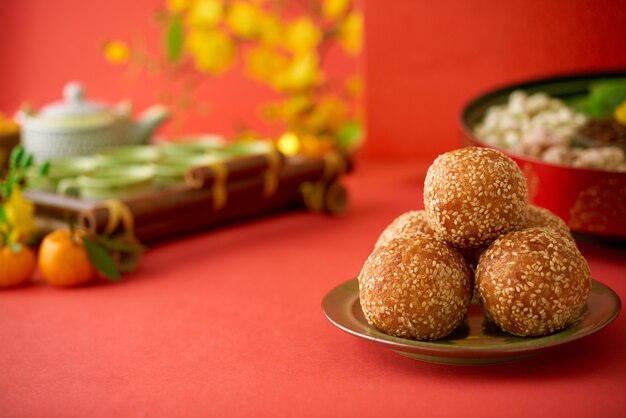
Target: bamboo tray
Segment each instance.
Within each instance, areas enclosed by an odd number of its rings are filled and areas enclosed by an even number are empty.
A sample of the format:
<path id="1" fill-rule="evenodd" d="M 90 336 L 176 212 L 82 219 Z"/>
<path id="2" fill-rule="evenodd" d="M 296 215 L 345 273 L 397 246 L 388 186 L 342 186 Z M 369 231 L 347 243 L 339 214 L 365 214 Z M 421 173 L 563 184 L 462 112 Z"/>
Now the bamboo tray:
<path id="1" fill-rule="evenodd" d="M 27 191 L 24 195 L 35 204 L 38 224 L 45 231 L 67 225 L 69 219 L 89 231 L 107 235 L 132 234 L 142 243 L 149 244 L 276 212 L 302 208 L 317 212 L 335 215 L 343 213 L 347 207 L 347 194 L 340 182 L 341 176 L 352 170 L 352 159 L 346 154 L 332 153 L 320 158 L 288 157 L 281 156 L 279 160 L 262 156 L 238 159 L 217 165 L 194 167 L 188 170 L 185 182 L 167 189 L 158 190 L 118 200 L 93 201 L 45 192 Z"/>

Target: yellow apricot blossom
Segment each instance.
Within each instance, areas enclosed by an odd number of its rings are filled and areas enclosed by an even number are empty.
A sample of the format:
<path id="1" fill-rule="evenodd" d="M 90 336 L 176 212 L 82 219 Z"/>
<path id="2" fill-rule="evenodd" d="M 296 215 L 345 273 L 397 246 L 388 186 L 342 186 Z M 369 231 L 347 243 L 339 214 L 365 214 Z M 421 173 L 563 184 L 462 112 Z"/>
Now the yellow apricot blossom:
<path id="1" fill-rule="evenodd" d="M 323 0 L 322 5 L 322 12 L 325 17 L 332 20 L 336 19 L 342 16 L 348 9 L 350 5 L 350 0 Z"/>
<path id="2" fill-rule="evenodd" d="M 287 97 L 284 102 L 282 106 L 283 110 L 283 116 L 286 120 L 290 120 L 294 119 L 303 114 L 309 111 L 315 107 L 315 101 L 314 97 L 310 94 L 304 93 L 300 93 Z"/>
<path id="3" fill-rule="evenodd" d="M 188 13 L 188 18 L 187 22 L 190 26 L 203 27 L 214 27 L 222 20 L 224 13 L 224 4 L 222 0 L 195 0 Z"/>
<path id="4" fill-rule="evenodd" d="M 301 147 L 299 137 L 294 133 L 289 131 L 281 135 L 277 142 L 277 147 L 279 151 L 286 155 L 294 155 L 299 152 Z"/>
<path id="5" fill-rule="evenodd" d="M 260 16 L 258 11 L 252 4 L 242 1 L 237 1 L 228 6 L 226 21 L 233 33 L 243 38 L 248 39 L 255 37 L 259 31 Z"/>
<path id="6" fill-rule="evenodd" d="M 5 242 L 5 237 L 8 237 L 9 233 L 9 227 L 6 223 L 2 222 L 0 222 L 0 247 L 4 246 L 8 242 Z"/>
<path id="7" fill-rule="evenodd" d="M 320 68 L 319 62 L 319 58 L 316 52 L 312 51 L 311 52 L 299 54 L 293 57 L 285 69 L 285 70 L 277 74 L 274 80 L 274 86 L 280 90 L 299 90 L 315 86 L 323 80 L 323 75 Z"/>
<path id="8" fill-rule="evenodd" d="M 121 41 L 115 40 L 107 42 L 104 46 L 104 53 L 105 57 L 110 63 L 115 64 L 121 64 L 125 63 L 129 60 L 130 56 L 130 50 L 126 43 Z"/>
<path id="9" fill-rule="evenodd" d="M 320 136 L 308 133 L 303 133 L 300 137 L 300 145 L 301 149 L 299 153 L 313 157 L 320 157 L 329 153 L 334 147 L 334 143 L 333 139 L 327 136 Z"/>
<path id="10" fill-rule="evenodd" d="M 317 133 L 322 132 L 325 130 L 333 130 L 337 128 L 346 120 L 348 112 L 345 104 L 336 97 L 329 96 L 320 99 L 314 109 L 306 119 L 306 127 L 308 131 Z"/>
<path id="11" fill-rule="evenodd" d="M 289 50 L 295 53 L 307 53 L 315 49 L 321 41 L 323 37 L 323 34 L 320 28 L 308 17 L 301 17 L 286 25 L 284 40 L 284 46 Z"/>
<path id="12" fill-rule="evenodd" d="M 173 13 L 178 13 L 182 12 L 186 10 L 191 6 L 192 0 L 168 0 L 167 3 L 167 10 Z"/>
<path id="13" fill-rule="evenodd" d="M 303 122 L 306 115 L 312 112 L 317 104 L 313 91 L 308 89 L 304 91 L 297 91 L 292 94 L 287 95 L 282 99 L 268 103 L 263 106 L 263 113 L 266 119 L 283 122 L 287 126 L 299 128 L 303 126 Z"/>
<path id="14" fill-rule="evenodd" d="M 243 67 L 248 75 L 265 85 L 275 89 L 280 98 L 277 102 L 263 104 L 264 118 L 283 124 L 287 132 L 280 141 L 289 153 L 316 153 L 325 150 L 326 146 L 312 146 L 335 140 L 348 121 L 354 121 L 358 98 L 362 92 L 362 80 L 343 75 L 328 87 L 321 56 L 334 48 L 325 48 L 331 44 L 340 46 L 345 55 L 356 56 L 363 47 L 363 16 L 355 9 L 353 0 L 326 0 L 304 1 L 293 9 L 288 0 L 165 0 L 162 21 L 166 30 L 164 49 L 169 60 L 167 64 L 175 64 L 174 70 L 188 71 L 187 62 L 193 65 L 195 71 L 210 76 L 220 74 L 234 67 Z M 104 52 L 107 60 L 113 63 L 123 63 L 132 60 L 147 67 L 160 65 L 160 61 L 152 60 L 151 54 L 141 55 L 133 55 L 124 42 L 112 41 L 105 45 Z M 190 93 L 178 102 L 183 109 L 193 98 Z M 616 110 L 616 118 L 626 121 L 625 108 L 619 116 Z M 331 89 L 337 95 L 331 97 Z"/>
<path id="15" fill-rule="evenodd" d="M 614 116 L 617 121 L 623 125 L 626 125 L 626 100 L 624 100 L 620 105 L 619 104 L 615 110 L 614 115 Z"/>
<path id="16" fill-rule="evenodd" d="M 19 186 L 14 184 L 10 197 L 4 204 L 4 212 L 8 226 L 9 237 L 8 238 L 9 243 L 23 242 L 29 239 L 33 233 L 38 229 L 34 219 L 35 208 L 33 203 L 23 197 Z"/>
<path id="17" fill-rule="evenodd" d="M 235 46 L 231 38 L 225 34 L 217 30 L 191 30 L 186 40 L 186 48 L 193 57 L 195 66 L 199 71 L 214 74 L 218 74 L 228 69 L 234 57 L 235 51 Z"/>
<path id="18" fill-rule="evenodd" d="M 280 44 L 283 34 L 283 27 L 280 20 L 275 16 L 270 14 L 264 13 L 260 13 L 258 23 L 259 38 L 261 42 L 267 45 L 274 46 Z"/>
<path id="19" fill-rule="evenodd" d="M 339 28 L 339 41 L 348 54 L 357 55 L 360 51 L 362 46 L 363 30 L 363 16 L 357 12 L 351 12 L 341 24 Z"/>
<path id="20" fill-rule="evenodd" d="M 261 45 L 250 50 L 246 55 L 246 70 L 252 77 L 263 82 L 271 82 L 275 76 L 277 74 L 284 70 L 287 65 L 287 58 L 272 48 L 267 46 Z"/>

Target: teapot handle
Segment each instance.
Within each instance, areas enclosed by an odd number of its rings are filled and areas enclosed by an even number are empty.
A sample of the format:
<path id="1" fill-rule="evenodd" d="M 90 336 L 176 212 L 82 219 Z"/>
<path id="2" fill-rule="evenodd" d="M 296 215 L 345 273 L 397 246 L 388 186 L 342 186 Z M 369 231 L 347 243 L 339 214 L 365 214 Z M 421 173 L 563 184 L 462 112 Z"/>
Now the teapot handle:
<path id="1" fill-rule="evenodd" d="M 75 178 L 68 178 L 66 179 L 62 179 L 59 183 L 57 187 L 57 193 L 62 195 L 78 197 L 80 196 L 80 188 L 78 180 Z"/>

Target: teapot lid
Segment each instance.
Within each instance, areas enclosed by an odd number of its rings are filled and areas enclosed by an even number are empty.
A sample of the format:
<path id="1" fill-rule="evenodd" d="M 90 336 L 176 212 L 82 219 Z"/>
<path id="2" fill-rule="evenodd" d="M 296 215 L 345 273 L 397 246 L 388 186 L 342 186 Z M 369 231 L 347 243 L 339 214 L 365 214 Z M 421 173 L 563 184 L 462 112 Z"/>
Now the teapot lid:
<path id="1" fill-rule="evenodd" d="M 93 116 L 109 112 L 109 107 L 104 103 L 92 101 L 87 101 L 85 97 L 85 91 L 82 85 L 78 82 L 73 81 L 66 84 L 63 90 L 63 94 L 64 100 L 51 103 L 43 107 L 39 112 L 40 116 L 54 118 L 54 119 Z"/>

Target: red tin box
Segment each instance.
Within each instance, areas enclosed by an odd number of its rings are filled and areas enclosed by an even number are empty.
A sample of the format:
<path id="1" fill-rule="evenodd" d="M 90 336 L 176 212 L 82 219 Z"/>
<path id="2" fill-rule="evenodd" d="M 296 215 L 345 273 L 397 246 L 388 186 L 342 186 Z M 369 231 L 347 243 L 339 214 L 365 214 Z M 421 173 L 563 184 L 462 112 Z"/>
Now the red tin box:
<path id="1" fill-rule="evenodd" d="M 530 203 L 547 208 L 562 218 L 574 232 L 610 238 L 626 238 L 626 172 L 612 172 L 593 169 L 586 169 L 552 164 L 529 157 L 515 154 L 502 150 L 519 165 L 527 179 Z M 530 81 L 495 89 L 471 100 L 462 110 L 460 120 L 464 145 L 488 146 L 473 135 L 473 128 L 483 117 L 489 107 L 506 102 L 511 92 L 521 90 L 531 93 L 542 91 L 554 97 L 565 99 L 569 97 L 586 93 L 591 82 L 602 79 L 621 78 L 626 77 L 626 71 L 592 73 L 562 76 Z"/>

